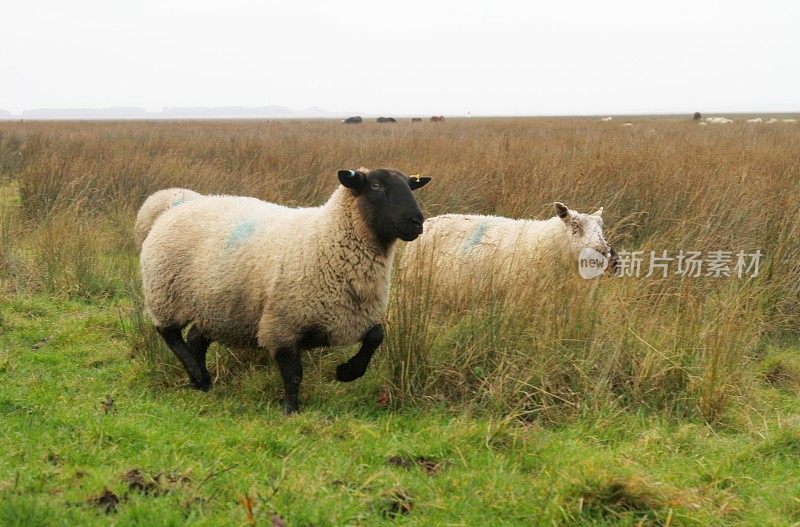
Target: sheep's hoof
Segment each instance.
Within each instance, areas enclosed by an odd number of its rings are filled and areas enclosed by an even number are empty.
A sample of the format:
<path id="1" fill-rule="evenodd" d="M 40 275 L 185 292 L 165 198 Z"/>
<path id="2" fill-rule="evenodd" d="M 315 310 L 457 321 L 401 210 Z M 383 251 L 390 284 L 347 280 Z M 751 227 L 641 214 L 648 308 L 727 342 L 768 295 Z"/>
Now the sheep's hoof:
<path id="1" fill-rule="evenodd" d="M 344 363 L 337 366 L 336 371 L 336 379 L 341 382 L 351 382 L 363 376 L 363 372 L 359 372 L 354 368 L 346 363 Z"/>
<path id="2" fill-rule="evenodd" d="M 284 404 L 284 409 L 286 416 L 295 414 L 299 412 L 299 404 L 296 402 L 285 401 Z"/>
<path id="3" fill-rule="evenodd" d="M 208 392 L 212 386 L 212 381 L 210 375 L 206 374 L 198 378 L 190 378 L 192 386 L 196 389 L 204 392 Z"/>

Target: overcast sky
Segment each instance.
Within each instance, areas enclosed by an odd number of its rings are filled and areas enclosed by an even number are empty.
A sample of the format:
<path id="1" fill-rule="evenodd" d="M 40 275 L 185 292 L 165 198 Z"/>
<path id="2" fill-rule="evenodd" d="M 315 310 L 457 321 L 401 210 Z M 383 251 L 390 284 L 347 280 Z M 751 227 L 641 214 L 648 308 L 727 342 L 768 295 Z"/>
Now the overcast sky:
<path id="1" fill-rule="evenodd" d="M 549 1 L 541 2 L 404 0 L 400 1 L 261 1 L 143 0 L 127 2 L 104 0 L 24 0 L 3 3 L 0 24 L 0 109 L 138 106 L 155 111 L 165 106 L 250 106 L 281 105 L 299 109 L 317 105 L 331 111 L 355 111 L 365 114 L 529 115 L 721 111 L 800 111 L 800 2 L 680 1 L 648 2 Z"/>

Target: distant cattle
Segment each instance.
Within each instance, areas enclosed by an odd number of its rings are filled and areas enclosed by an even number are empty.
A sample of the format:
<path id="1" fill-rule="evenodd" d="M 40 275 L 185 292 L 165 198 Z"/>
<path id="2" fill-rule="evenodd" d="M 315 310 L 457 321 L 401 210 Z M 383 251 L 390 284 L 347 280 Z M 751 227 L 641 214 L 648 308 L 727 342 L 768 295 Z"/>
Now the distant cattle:
<path id="1" fill-rule="evenodd" d="M 376 121 L 379 123 L 395 123 L 397 122 L 395 118 L 391 117 L 378 117 Z"/>
<path id="2" fill-rule="evenodd" d="M 414 122 L 421 122 L 422 120 L 421 118 L 415 117 L 411 119 L 412 124 Z"/>
<path id="3" fill-rule="evenodd" d="M 430 119 L 431 122 L 442 122 L 445 120 L 444 116 L 432 116 Z"/>
<path id="4" fill-rule="evenodd" d="M 700 121 L 702 118 L 702 116 L 700 112 L 695 112 L 693 116 L 693 120 L 696 121 Z"/>
<path id="5" fill-rule="evenodd" d="M 348 124 L 360 124 L 364 121 L 363 120 L 361 116 L 353 116 L 345 119 L 341 122 Z"/>

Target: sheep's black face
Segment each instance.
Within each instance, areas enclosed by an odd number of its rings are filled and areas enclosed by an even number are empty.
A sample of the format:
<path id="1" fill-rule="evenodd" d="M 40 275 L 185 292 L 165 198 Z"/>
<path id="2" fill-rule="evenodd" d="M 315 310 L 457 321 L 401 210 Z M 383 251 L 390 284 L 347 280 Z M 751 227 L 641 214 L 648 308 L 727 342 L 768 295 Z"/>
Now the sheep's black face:
<path id="1" fill-rule="evenodd" d="M 405 241 L 412 241 L 422 233 L 424 217 L 412 191 L 422 187 L 429 181 L 430 177 L 414 176 L 409 177 L 397 170 L 389 169 L 379 169 L 371 171 L 359 170 L 340 170 L 337 174 L 342 185 L 351 189 L 358 199 L 365 220 L 381 243 L 388 244 L 399 238 Z"/>

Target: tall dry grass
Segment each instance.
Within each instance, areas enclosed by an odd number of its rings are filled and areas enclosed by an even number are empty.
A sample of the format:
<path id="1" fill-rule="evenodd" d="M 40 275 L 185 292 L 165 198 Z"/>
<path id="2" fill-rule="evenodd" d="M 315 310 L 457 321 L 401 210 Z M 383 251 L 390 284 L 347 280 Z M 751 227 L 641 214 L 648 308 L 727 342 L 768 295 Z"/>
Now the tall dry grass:
<path id="1" fill-rule="evenodd" d="M 470 295 L 461 305 L 443 304 L 427 285 L 424 269 L 395 292 L 388 318 L 388 337 L 376 365 L 396 400 L 410 405 L 429 400 L 518 416 L 556 420 L 589 411 L 642 407 L 668 413 L 718 419 L 733 402 L 744 400 L 753 381 L 750 366 L 768 342 L 797 336 L 800 325 L 800 130 L 791 126 L 758 127 L 739 125 L 700 128 L 689 121 L 641 121 L 632 129 L 583 120 L 553 119 L 472 119 L 438 123 L 346 126 L 326 121 L 17 123 L 0 123 L 0 180 L 4 190 L 0 220 L 0 270 L 6 295 L 34 292 L 78 297 L 133 299 L 135 313 L 126 320 L 133 349 L 152 354 L 155 343 L 138 311 L 138 277 L 130 232 L 136 209 L 148 194 L 163 187 L 184 186 L 205 193 L 243 194 L 292 205 L 315 205 L 324 201 L 336 185 L 336 168 L 389 166 L 433 176 L 434 181 L 418 193 L 427 213 L 464 212 L 540 218 L 551 215 L 553 200 L 583 211 L 605 206 L 606 236 L 617 248 L 649 250 L 762 250 L 761 274 L 753 279 L 669 278 L 605 279 L 593 293 L 554 279 L 543 284 L 523 279 L 511 292 L 497 288 Z"/>

